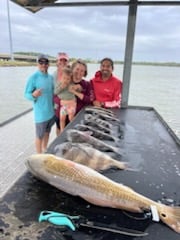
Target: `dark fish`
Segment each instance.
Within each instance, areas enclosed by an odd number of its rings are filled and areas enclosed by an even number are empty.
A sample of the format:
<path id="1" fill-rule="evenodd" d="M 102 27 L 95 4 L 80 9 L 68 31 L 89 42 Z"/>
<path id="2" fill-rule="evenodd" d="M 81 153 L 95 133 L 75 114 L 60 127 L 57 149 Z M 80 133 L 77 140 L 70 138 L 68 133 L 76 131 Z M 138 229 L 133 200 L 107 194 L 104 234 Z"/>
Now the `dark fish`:
<path id="1" fill-rule="evenodd" d="M 82 124 L 77 124 L 76 123 L 75 128 L 81 131 L 90 131 L 92 132 L 92 136 L 102 140 L 108 140 L 113 141 L 117 143 L 119 140 L 119 139 L 109 134 L 105 133 L 102 131 L 96 129 L 90 126 Z"/>
<path id="2" fill-rule="evenodd" d="M 118 123 L 120 123 L 120 120 L 117 118 L 113 116 L 109 116 L 108 114 L 100 113 L 97 114 L 98 118 L 104 119 L 102 120 L 114 121 Z"/>
<path id="3" fill-rule="evenodd" d="M 96 122 L 92 120 L 84 119 L 83 122 L 85 124 L 91 126 L 100 130 L 104 132 L 104 133 L 111 134 L 112 131 L 108 128 L 104 127 L 103 125 L 99 124 Z"/>
<path id="4" fill-rule="evenodd" d="M 109 116 L 114 117 L 114 113 L 113 112 L 109 110 L 107 112 L 104 108 L 90 107 L 85 107 L 85 111 L 86 113 L 95 114 L 105 114 Z"/>
<path id="5" fill-rule="evenodd" d="M 105 120 L 103 120 L 99 118 L 98 119 L 98 115 L 94 116 L 90 114 L 85 114 L 84 117 L 85 120 L 90 120 L 96 122 L 96 123 L 101 125 L 105 127 L 106 128 L 112 129 L 113 128 L 113 124 Z"/>
<path id="6" fill-rule="evenodd" d="M 59 156 L 72 161 L 85 165 L 98 171 L 109 169 L 109 168 L 114 167 L 121 169 L 126 169 L 128 168 L 128 164 L 124 162 L 121 162 L 100 151 L 89 146 L 87 144 L 79 143 L 66 142 L 55 147 L 55 155 Z"/>
<path id="7" fill-rule="evenodd" d="M 118 154 L 120 154 L 119 149 L 108 144 L 107 144 L 100 140 L 90 135 L 91 133 L 79 131 L 79 130 L 72 129 L 68 129 L 66 133 L 67 133 L 67 140 L 72 142 L 81 143 L 86 143 L 91 145 L 95 148 L 101 151 L 110 151 L 114 152 Z"/>

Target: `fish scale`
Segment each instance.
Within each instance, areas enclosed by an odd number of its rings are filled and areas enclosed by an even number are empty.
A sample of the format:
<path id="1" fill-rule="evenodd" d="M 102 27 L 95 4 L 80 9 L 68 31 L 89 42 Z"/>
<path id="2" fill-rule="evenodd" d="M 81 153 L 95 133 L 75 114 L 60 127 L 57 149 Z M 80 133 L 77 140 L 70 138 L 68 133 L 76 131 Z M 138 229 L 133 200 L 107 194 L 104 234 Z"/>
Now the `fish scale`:
<path id="1" fill-rule="evenodd" d="M 89 168 L 83 167 L 82 169 L 82 165 L 77 164 L 73 164 L 73 163 L 67 160 L 64 164 L 63 166 L 62 162 L 56 161 L 52 159 L 48 159 L 45 163 L 45 167 L 48 171 L 53 173 L 60 177 L 64 176 L 64 177 L 68 176 L 72 179 L 77 183 L 81 185 L 86 186 L 90 189 L 96 194 L 96 198 L 98 195 L 102 200 L 102 196 L 107 196 L 105 197 L 107 198 L 103 200 L 106 201 L 111 202 L 111 204 L 115 204 L 115 206 L 121 205 L 121 202 L 128 205 L 130 201 L 130 209 L 132 209 L 132 198 L 135 203 L 137 200 L 137 198 L 133 190 L 121 184 L 115 182 L 93 171 L 89 171 Z M 129 193 L 127 195 L 127 191 L 133 192 L 134 196 L 130 196 Z M 149 205 L 153 203 L 148 201 Z M 144 206 L 144 210 L 145 209 L 149 207 Z M 128 210 L 128 206 L 126 206 L 126 210 Z M 116 202 L 114 202 L 114 197 L 116 200 Z M 140 201 L 138 198 L 138 205 Z M 141 212 L 141 209 L 138 210 Z M 142 206 L 145 205 L 144 203 Z M 103 205 L 104 207 L 104 202 Z"/>
<path id="2" fill-rule="evenodd" d="M 37 177 L 45 181 L 63 191 L 68 193 L 72 195 L 78 196 L 93 204 L 104 207 L 108 207 L 117 208 L 134 212 L 141 212 L 150 209 L 152 205 L 157 208 L 157 212 L 159 215 L 160 219 L 172 229 L 178 233 L 180 233 L 180 207 L 173 207 L 167 206 L 163 204 L 158 203 L 136 192 L 130 188 L 126 186 L 120 184 L 113 181 L 94 170 L 85 166 L 71 161 L 66 159 L 60 158 L 54 155 L 50 154 L 36 154 L 31 156 L 27 159 L 26 164 L 29 170 Z"/>
<path id="3" fill-rule="evenodd" d="M 72 161 L 85 165 L 98 171 L 105 170 L 113 167 L 120 169 L 129 169 L 128 163 L 126 162 L 121 162 L 120 159 L 115 159 L 111 157 L 107 154 L 100 151 L 94 148 L 90 145 L 84 143 L 78 144 L 80 143 L 65 142 L 55 147 L 55 155 L 59 156 Z"/>

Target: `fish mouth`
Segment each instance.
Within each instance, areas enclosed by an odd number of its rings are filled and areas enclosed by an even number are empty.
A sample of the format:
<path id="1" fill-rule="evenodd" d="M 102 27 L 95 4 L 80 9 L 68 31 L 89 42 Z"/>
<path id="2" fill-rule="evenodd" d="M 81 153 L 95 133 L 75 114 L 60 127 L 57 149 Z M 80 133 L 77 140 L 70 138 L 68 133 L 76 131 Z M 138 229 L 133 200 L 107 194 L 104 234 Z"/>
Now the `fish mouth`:
<path id="1" fill-rule="evenodd" d="M 37 158 L 37 156 L 36 155 L 32 155 L 28 157 L 25 162 L 26 167 L 31 171 L 29 172 L 32 172 L 34 176 L 38 175 L 38 172 L 36 171 L 37 167 L 36 167 L 38 163 L 39 160 L 35 158 Z M 36 165 L 34 161 L 38 161 L 36 163 Z"/>
<path id="2" fill-rule="evenodd" d="M 45 173 L 44 168 L 44 160 L 45 160 L 47 156 L 44 156 L 47 154 L 34 154 L 30 156 L 26 159 L 25 164 L 27 168 L 32 174 L 33 175 L 39 179 L 43 180 L 44 181 L 48 182 L 48 178 L 46 177 L 45 176 L 44 171 Z"/>

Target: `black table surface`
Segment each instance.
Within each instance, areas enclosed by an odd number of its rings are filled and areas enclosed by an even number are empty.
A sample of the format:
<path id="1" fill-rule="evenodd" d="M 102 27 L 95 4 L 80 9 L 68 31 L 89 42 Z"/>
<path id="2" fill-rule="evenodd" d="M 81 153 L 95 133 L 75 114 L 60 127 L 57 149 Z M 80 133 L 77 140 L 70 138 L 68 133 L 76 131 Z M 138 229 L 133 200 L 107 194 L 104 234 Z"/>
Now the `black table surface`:
<path id="1" fill-rule="evenodd" d="M 134 214 L 125 212 L 119 209 L 106 208 L 95 206 L 78 197 L 74 197 L 59 190 L 42 181 L 38 180 L 27 171 L 11 188 L 0 201 L 0 239 L 5 240 L 26 240 L 30 239 L 51 240 L 109 240 L 122 240 L 139 239 L 138 237 L 134 237 L 81 227 L 74 232 L 62 228 L 51 224 L 47 222 L 38 223 L 38 218 L 41 211 L 46 210 L 66 213 L 72 215 L 81 215 L 91 221 L 103 223 L 109 227 L 118 228 L 127 228 L 147 232 L 148 236 L 140 237 L 140 239 L 153 240 L 167 239 L 175 240 L 179 239 L 180 235 L 161 222 L 154 222 L 149 218 L 145 218 L 145 214 Z M 122 137 L 119 142 L 118 146 L 121 152 L 121 161 L 126 161 L 137 171 L 123 171 L 115 169 L 110 169 L 102 173 L 107 177 L 132 188 L 137 192 L 156 201 L 169 205 L 180 206 L 180 146 L 178 140 L 172 133 L 172 131 L 153 108 L 131 107 L 126 109 L 114 110 L 116 117 L 120 120 L 120 124 L 114 127 L 114 135 L 122 132 Z M 73 127 L 78 123 L 83 122 L 84 116 L 84 110 L 77 115 L 74 121 L 69 124 L 61 135 L 55 139 L 48 149 L 48 153 L 55 153 L 55 147 L 66 140 L 66 130 Z"/>

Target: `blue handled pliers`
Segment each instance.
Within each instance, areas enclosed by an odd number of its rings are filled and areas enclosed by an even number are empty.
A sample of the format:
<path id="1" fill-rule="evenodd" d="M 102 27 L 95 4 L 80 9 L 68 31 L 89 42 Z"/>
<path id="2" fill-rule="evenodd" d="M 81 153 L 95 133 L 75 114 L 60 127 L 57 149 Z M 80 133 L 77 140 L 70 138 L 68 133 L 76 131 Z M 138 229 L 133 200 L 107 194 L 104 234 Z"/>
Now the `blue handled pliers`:
<path id="1" fill-rule="evenodd" d="M 102 231 L 106 231 L 110 232 L 117 233 L 129 236 L 133 236 L 140 237 L 148 235 L 148 233 L 130 229 L 124 228 L 111 228 L 106 226 L 102 224 L 95 224 L 94 222 L 86 220 L 81 216 L 72 216 L 67 214 L 55 212 L 53 211 L 42 211 L 39 216 L 39 222 L 46 221 L 47 221 L 55 225 L 56 225 L 71 229 L 73 231 L 74 231 L 81 226 L 100 230 Z"/>
<path id="2" fill-rule="evenodd" d="M 74 231 L 76 230 L 76 226 L 74 222 L 72 221 L 75 220 L 80 219 L 80 216 L 72 216 L 62 213 L 60 213 L 52 211 L 42 211 L 39 216 L 39 222 L 46 221 L 47 221 L 55 225 L 57 225 L 66 227 L 70 228 L 73 232 Z"/>

